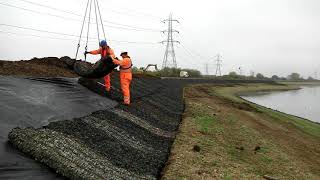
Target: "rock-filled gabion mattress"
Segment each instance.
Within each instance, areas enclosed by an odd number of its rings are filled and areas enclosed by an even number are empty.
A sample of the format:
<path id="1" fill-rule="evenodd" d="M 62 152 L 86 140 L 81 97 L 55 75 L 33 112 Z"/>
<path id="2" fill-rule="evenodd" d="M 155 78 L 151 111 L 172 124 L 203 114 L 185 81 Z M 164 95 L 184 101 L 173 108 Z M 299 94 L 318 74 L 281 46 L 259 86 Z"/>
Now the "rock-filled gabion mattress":
<path id="1" fill-rule="evenodd" d="M 16 128 L 11 131 L 9 135 L 9 141 L 16 147 L 31 157 L 55 170 L 59 174 L 72 179 L 158 179 L 165 164 L 178 127 L 181 119 L 181 113 L 183 112 L 182 93 L 182 85 L 174 85 L 168 86 L 165 81 L 158 78 L 148 77 L 135 77 L 132 83 L 132 101 L 131 106 L 127 107 L 120 104 L 115 108 L 95 112 L 89 115 L 79 118 L 54 122 L 44 127 L 38 129 L 30 128 Z M 121 97 L 119 86 L 119 78 L 118 73 L 112 73 L 112 94 L 106 94 L 102 85 L 104 80 L 97 80 L 80 78 L 79 83 L 96 92 L 109 98 L 120 101 Z"/>
<path id="2" fill-rule="evenodd" d="M 115 108 L 98 111 L 84 117 L 67 120 L 52 122 L 48 125 L 39 129 L 29 128 L 22 129 L 18 128 L 13 129 L 9 135 L 9 141 L 17 148 L 29 156 L 53 169 L 58 173 L 71 179 L 160 179 L 162 170 L 168 158 L 173 141 L 181 120 L 181 115 L 184 109 L 183 100 L 183 88 L 186 84 L 209 83 L 256 83 L 262 81 L 225 81 L 190 79 L 186 80 L 172 79 L 164 79 L 142 76 L 135 76 L 132 82 L 131 90 L 132 100 L 131 106 L 127 107 L 119 103 Z M 119 87 L 119 73 L 112 73 L 112 94 L 107 94 L 104 90 L 102 79 L 92 79 L 80 78 L 79 83 L 91 90 L 103 96 L 120 102 L 122 98 Z"/>

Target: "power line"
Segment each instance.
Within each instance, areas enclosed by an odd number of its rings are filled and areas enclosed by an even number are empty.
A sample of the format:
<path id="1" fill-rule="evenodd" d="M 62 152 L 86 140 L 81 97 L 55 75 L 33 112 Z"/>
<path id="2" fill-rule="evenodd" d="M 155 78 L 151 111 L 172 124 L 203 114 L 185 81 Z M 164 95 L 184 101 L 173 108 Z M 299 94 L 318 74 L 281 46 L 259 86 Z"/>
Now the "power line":
<path id="1" fill-rule="evenodd" d="M 41 32 L 53 34 L 66 36 L 77 37 L 78 37 L 77 35 L 73 35 L 64 33 L 49 31 L 45 30 L 41 30 L 32 28 L 19 26 L 6 24 L 0 24 L 0 26 L 14 27 L 15 28 L 29 30 Z M 89 38 L 92 39 L 94 38 Z"/>
<path id="2" fill-rule="evenodd" d="M 200 56 L 201 57 L 197 56 L 188 49 L 182 44 L 180 44 L 180 45 L 184 51 L 190 55 L 192 57 L 198 60 L 204 59 L 204 58 Z"/>
<path id="3" fill-rule="evenodd" d="M 200 67 L 201 64 L 198 63 L 191 60 L 190 57 L 189 55 L 188 57 L 188 55 L 184 53 L 182 58 L 182 56 L 179 56 L 183 54 L 177 53 L 176 56 L 179 57 L 180 60 L 181 58 L 184 63 L 183 64 L 191 65 L 195 66 Z"/>
<path id="4" fill-rule="evenodd" d="M 133 17 L 131 16 L 140 17 L 146 17 L 151 18 L 155 21 L 159 21 L 160 22 L 162 18 L 162 17 L 154 15 L 148 13 L 140 12 L 132 9 L 124 8 L 129 11 L 130 11 L 130 13 L 121 11 L 119 11 L 112 9 L 108 8 L 104 8 L 102 9 L 106 9 L 114 13 L 128 16 Z M 149 20 L 151 20 L 150 18 Z M 133 12 L 135 13 L 132 13 Z"/>
<path id="5" fill-rule="evenodd" d="M 59 18 L 72 20 L 74 21 L 78 21 L 77 19 L 69 18 L 65 18 L 67 17 L 52 14 L 38 11 L 33 10 L 21 7 L 20 7 L 13 5 L 0 2 L 0 6 L 1 5 L 9 7 L 18 9 L 31 12 L 39 14 L 42 14 L 50 16 Z"/>
<path id="6" fill-rule="evenodd" d="M 76 39 L 75 39 L 59 38 L 46 36 L 42 36 L 30 34 L 18 33 L 11 32 L 5 31 L 0 30 L 0 33 L 10 34 L 14 35 L 25 36 L 35 37 L 42 38 L 50 39 L 59 40 L 76 41 Z M 92 42 L 94 41 L 89 41 Z"/>
<path id="7" fill-rule="evenodd" d="M 184 45 L 182 44 L 181 46 L 187 51 L 194 56 L 199 58 L 199 57 L 203 59 L 210 60 L 208 57 L 205 57 L 203 56 L 199 53 L 194 50 L 192 50 Z"/>
<path id="8" fill-rule="evenodd" d="M 107 10 L 109 10 L 115 13 L 124 15 L 129 16 L 133 17 L 131 16 L 141 17 L 143 17 L 141 16 L 151 18 L 154 20 L 160 22 L 162 18 L 158 16 L 153 15 L 146 13 L 139 12 L 131 9 L 126 9 L 129 10 L 131 12 L 136 12 L 134 13 L 122 12 L 107 8 L 109 9 Z"/>
<path id="9" fill-rule="evenodd" d="M 200 65 L 204 64 L 205 66 L 205 73 L 207 73 L 208 75 L 209 71 L 208 69 L 208 74 L 206 69 L 207 67 L 206 68 L 207 64 L 209 69 L 209 63 L 208 65 L 207 61 L 202 61 L 202 63 L 198 61 L 201 61 L 202 57 L 200 57 L 194 54 L 189 50 L 182 44 L 180 44 L 180 47 L 183 47 L 180 49 L 184 49 L 183 50 L 188 57 L 189 55 L 189 59 L 190 57 L 197 60 L 196 61 L 197 62 L 199 63 L 196 64 L 194 63 L 195 61 L 191 61 L 191 63 L 190 62 L 189 60 L 188 64 L 193 64 L 192 65 L 200 67 Z"/>
<path id="10" fill-rule="evenodd" d="M 73 15 L 81 17 L 83 16 L 80 14 L 75 13 L 71 11 L 68 11 L 57 8 L 50 6 L 45 5 L 33 2 L 26 0 L 17 0 L 20 1 L 31 4 L 38 6 L 43 7 L 57 11 Z M 104 22 L 106 22 L 112 24 L 128 27 L 144 30 L 149 31 L 155 31 L 159 32 L 159 30 L 158 30 L 147 28 L 140 27 L 128 25 L 127 24 L 123 24 L 115 22 L 109 21 L 104 20 Z"/>
<path id="11" fill-rule="evenodd" d="M 16 28 L 21 29 L 35 31 L 39 32 L 52 34 L 66 36 L 73 37 L 77 37 L 77 38 L 80 36 L 76 35 L 63 33 L 50 31 L 37 29 L 26 27 L 19 26 L 6 24 L 0 24 L 0 26 L 4 26 Z M 109 41 L 117 42 L 121 43 L 125 43 L 140 44 L 157 44 L 159 43 L 153 42 L 136 41 L 130 41 L 114 40 L 110 39 Z M 98 38 L 89 37 L 89 39 L 95 39 L 95 40 Z"/>
<path id="12" fill-rule="evenodd" d="M 134 26 L 127 25 L 114 22 L 108 21 L 103 21 L 111 24 L 120 25 L 118 26 L 104 25 L 107 27 L 119 29 L 126 30 L 136 31 L 153 32 L 160 32 L 160 30 L 151 29 L 138 27 Z M 70 20 L 75 21 L 82 22 L 81 20 L 67 17 L 53 14 L 49 13 L 42 12 L 26 8 L 13 5 L 0 2 L 0 6 L 1 5 L 5 6 L 22 10 L 31 12 L 33 13 L 42 14 L 54 17 L 59 18 L 66 20 Z M 73 13 L 71 13 L 71 14 L 82 17 L 81 15 Z M 125 27 L 120 27 L 120 26 L 124 26 Z M 55 9 L 57 8 L 53 8 L 51 9 Z M 64 10 L 60 10 L 63 11 L 64 13 Z M 67 10 L 66 12 L 68 12 Z"/>
<path id="13" fill-rule="evenodd" d="M 192 50 L 186 46 L 183 48 L 186 49 L 191 52 L 193 53 L 191 54 L 197 55 L 197 56 L 202 58 L 203 59 L 207 59 L 205 60 L 211 61 L 210 58 L 206 57 L 205 57 L 200 53 L 196 52 L 198 51 Z M 182 42 L 186 42 L 184 37 L 180 32 L 179 35 L 181 39 Z M 183 25 L 179 24 L 181 28 L 183 27 L 181 26 Z M 187 43 L 182 43 L 185 44 Z"/>
<path id="14" fill-rule="evenodd" d="M 49 6 L 33 2 L 26 0 L 17 0 L 20 1 L 31 4 L 38 6 L 43 7 L 57 11 L 70 14 L 77 16 L 81 16 L 81 15 L 70 11 L 64 10 Z"/>

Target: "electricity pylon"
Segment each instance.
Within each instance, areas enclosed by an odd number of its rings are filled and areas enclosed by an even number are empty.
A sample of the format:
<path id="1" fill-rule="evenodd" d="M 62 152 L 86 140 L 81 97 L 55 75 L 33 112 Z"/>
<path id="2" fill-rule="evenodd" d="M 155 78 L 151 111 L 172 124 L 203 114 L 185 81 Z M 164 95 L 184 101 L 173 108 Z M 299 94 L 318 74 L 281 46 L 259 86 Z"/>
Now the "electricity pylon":
<path id="1" fill-rule="evenodd" d="M 167 22 L 168 24 L 168 29 L 164 31 L 161 32 L 166 33 L 167 33 L 167 38 L 166 40 L 161 42 L 162 43 L 166 43 L 166 50 L 164 56 L 163 62 L 162 64 L 162 68 L 171 67 L 177 68 L 177 64 L 176 59 L 174 48 L 174 43 L 180 43 L 180 42 L 173 39 L 173 33 L 179 33 L 179 31 L 173 29 L 173 22 L 175 22 L 179 23 L 179 21 L 177 20 L 172 19 L 172 14 L 170 14 L 168 19 L 161 21 L 165 23 Z M 171 60 L 170 62 L 170 58 L 171 56 Z"/>
<path id="2" fill-rule="evenodd" d="M 208 63 L 206 63 L 205 66 L 206 75 L 209 75 L 209 70 Z"/>
<path id="3" fill-rule="evenodd" d="M 221 55 L 219 54 L 215 57 L 217 57 L 216 62 L 216 74 L 214 75 L 219 76 L 223 75 L 221 73 L 221 68 L 222 64 Z"/>

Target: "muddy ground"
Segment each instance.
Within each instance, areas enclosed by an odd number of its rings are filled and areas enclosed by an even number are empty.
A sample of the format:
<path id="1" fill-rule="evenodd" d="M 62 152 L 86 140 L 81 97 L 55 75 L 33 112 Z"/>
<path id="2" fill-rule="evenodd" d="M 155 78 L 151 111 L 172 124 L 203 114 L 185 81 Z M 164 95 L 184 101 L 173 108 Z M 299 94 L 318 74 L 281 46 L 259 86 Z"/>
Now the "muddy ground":
<path id="1" fill-rule="evenodd" d="M 183 93 L 183 88 L 189 84 L 207 83 L 224 84 L 251 83 L 256 83 L 262 81 L 233 81 L 198 79 L 163 79 L 139 75 L 135 75 L 132 84 L 132 103 L 129 107 L 119 104 L 113 109 L 98 111 L 83 117 L 56 122 L 51 123 L 45 127 L 37 129 L 31 128 L 21 129 L 19 128 L 13 129 L 9 135 L 10 142 L 17 148 L 29 156 L 44 164 L 52 168 L 58 173 L 66 177 L 73 179 L 157 179 L 161 177 L 161 173 L 166 163 L 181 120 L 181 116 L 184 110 Z M 119 74 L 115 72 L 112 75 L 112 94 L 107 94 L 104 89 L 98 82 L 103 83 L 103 79 L 88 79 L 80 78 L 79 83 L 91 90 L 101 95 L 119 102 L 122 100 L 119 84 Z M 38 73 L 34 72 L 30 74 L 34 76 Z"/>

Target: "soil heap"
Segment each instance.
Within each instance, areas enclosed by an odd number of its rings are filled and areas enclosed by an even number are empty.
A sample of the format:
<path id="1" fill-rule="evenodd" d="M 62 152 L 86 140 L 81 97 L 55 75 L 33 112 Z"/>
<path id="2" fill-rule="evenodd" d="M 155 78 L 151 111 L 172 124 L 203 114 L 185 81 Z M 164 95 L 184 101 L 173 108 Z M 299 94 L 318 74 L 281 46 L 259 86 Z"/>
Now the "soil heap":
<path id="1" fill-rule="evenodd" d="M 49 77 L 78 77 L 78 76 L 73 70 L 73 64 L 76 61 L 66 56 L 60 58 L 54 57 L 34 58 L 30 60 L 12 61 L 0 61 L 0 75 L 23 76 Z"/>

